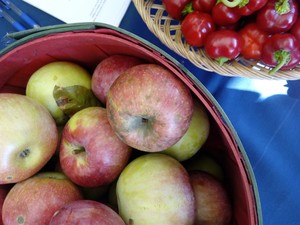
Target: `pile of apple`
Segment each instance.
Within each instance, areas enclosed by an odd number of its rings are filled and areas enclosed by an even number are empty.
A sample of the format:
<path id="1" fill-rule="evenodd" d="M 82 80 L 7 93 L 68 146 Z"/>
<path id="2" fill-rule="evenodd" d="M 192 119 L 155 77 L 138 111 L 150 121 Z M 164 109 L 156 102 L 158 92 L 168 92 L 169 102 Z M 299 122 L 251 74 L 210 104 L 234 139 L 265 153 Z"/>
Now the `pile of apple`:
<path id="1" fill-rule="evenodd" d="M 52 62 L 43 66 L 31 75 L 26 87 L 26 95 L 7 93 L 0 93 L 0 213 L 3 225 L 60 225 L 64 224 L 139 225 L 228 225 L 232 218 L 232 208 L 231 201 L 224 184 L 224 176 L 221 166 L 208 155 L 198 153 L 209 136 L 210 124 L 206 111 L 199 99 L 195 98 L 186 85 L 174 74 L 161 65 L 147 62 L 135 57 L 122 55 L 112 55 L 101 61 L 92 73 L 75 63 L 63 61 Z"/>

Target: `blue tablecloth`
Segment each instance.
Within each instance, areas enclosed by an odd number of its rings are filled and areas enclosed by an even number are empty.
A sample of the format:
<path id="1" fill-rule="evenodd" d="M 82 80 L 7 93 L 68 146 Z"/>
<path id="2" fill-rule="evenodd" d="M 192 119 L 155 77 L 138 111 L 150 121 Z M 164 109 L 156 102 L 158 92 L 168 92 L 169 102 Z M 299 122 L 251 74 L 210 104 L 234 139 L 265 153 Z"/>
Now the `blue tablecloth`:
<path id="1" fill-rule="evenodd" d="M 121 23 L 120 27 L 140 36 L 161 48 L 175 58 L 200 80 L 212 94 L 222 107 L 234 126 L 243 144 L 253 169 L 256 179 L 260 196 L 264 225 L 296 225 L 300 224 L 300 180 L 298 176 L 300 172 L 300 104 L 299 100 L 300 96 L 300 81 L 270 81 L 233 77 L 229 77 L 221 76 L 217 74 L 200 70 L 185 59 L 172 52 L 159 41 L 148 29 L 137 12 L 132 3 Z M 27 4 L 19 0 L 14 0 L 14 2 L 35 19 L 42 26 L 61 24 L 64 23 Z M 2 37 L 8 32 L 15 32 L 14 28 L 2 18 L 0 18 L 0 37 Z M 0 45 L 1 50 L 6 44 L 6 39 L 2 39 Z"/>

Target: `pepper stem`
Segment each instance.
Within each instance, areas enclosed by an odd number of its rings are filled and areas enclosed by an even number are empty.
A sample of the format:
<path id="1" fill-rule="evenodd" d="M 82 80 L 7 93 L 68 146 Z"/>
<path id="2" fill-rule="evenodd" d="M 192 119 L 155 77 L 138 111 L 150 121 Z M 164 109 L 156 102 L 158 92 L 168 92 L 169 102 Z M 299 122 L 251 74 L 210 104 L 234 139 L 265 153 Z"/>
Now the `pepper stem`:
<path id="1" fill-rule="evenodd" d="M 218 57 L 220 58 L 216 58 L 216 60 L 220 66 L 223 66 L 224 63 L 230 60 L 228 59 L 230 58 L 222 57 Z"/>
<path id="2" fill-rule="evenodd" d="M 228 7 L 232 8 L 237 6 L 244 0 L 235 0 L 231 1 L 227 0 L 221 0 L 222 3 Z"/>
<path id="3" fill-rule="evenodd" d="M 269 74 L 272 75 L 280 69 L 286 64 L 290 61 L 291 55 L 290 57 L 290 52 L 283 50 L 279 50 L 275 52 L 274 55 L 275 58 L 278 63 L 276 67 L 275 67 L 269 71 Z"/>
<path id="4" fill-rule="evenodd" d="M 288 0 L 278 0 L 277 2 L 276 0 L 275 6 L 276 12 L 280 15 L 285 14 L 290 12 L 290 4 Z"/>
<path id="5" fill-rule="evenodd" d="M 184 16 L 188 14 L 193 12 L 194 10 L 192 4 L 192 2 L 189 2 L 184 8 L 182 12 L 183 17 Z"/>

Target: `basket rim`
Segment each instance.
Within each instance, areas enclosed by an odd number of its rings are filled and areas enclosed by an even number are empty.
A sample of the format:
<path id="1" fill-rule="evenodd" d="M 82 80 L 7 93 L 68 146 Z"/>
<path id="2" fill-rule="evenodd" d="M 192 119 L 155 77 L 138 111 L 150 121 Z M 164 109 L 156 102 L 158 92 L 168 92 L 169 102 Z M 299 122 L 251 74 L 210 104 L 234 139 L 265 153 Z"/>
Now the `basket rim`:
<path id="1" fill-rule="evenodd" d="M 270 80 L 295 80 L 300 79 L 300 63 L 294 70 L 278 70 L 275 74 L 271 75 L 268 74 L 270 67 L 264 65 L 260 62 L 256 61 L 250 61 L 240 57 L 227 63 L 220 65 L 214 60 L 208 57 L 203 49 L 195 48 L 190 46 L 183 40 L 180 29 L 180 22 L 173 19 L 168 15 L 161 1 L 149 0 L 132 0 L 137 11 L 148 28 L 163 44 L 179 55 L 187 59 L 197 67 L 204 70 L 218 73 L 219 75 L 235 77 L 242 77 L 259 79 Z"/>

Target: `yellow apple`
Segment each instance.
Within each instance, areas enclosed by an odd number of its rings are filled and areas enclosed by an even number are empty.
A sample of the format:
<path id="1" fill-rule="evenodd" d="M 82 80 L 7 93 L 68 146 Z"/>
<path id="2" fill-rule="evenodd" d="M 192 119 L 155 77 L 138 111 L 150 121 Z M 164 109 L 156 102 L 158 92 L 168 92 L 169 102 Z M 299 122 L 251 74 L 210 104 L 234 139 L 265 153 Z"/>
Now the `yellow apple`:
<path id="1" fill-rule="evenodd" d="M 15 183 L 25 179 L 33 175 L 41 169 L 49 161 L 56 151 L 58 139 L 57 128 L 54 120 L 46 108 L 37 102 L 27 96 L 18 94 L 2 93 L 0 96 L 0 152 L 0 184 L 11 183 Z"/>
<path id="2" fill-rule="evenodd" d="M 133 160 L 127 165 L 121 174 L 117 182 L 116 190 L 119 213 L 126 224 L 143 225 L 193 225 L 195 216 L 195 201 L 193 192 L 188 173 L 180 163 L 180 162 L 173 158 L 164 154 L 156 153 L 148 153 Z"/>
<path id="3" fill-rule="evenodd" d="M 57 61 L 50 63 L 43 66 L 33 73 L 28 82 L 26 88 L 26 95 L 36 100 L 46 107 L 54 118 L 57 124 L 64 124 L 68 118 L 66 115 L 58 105 L 53 95 L 54 89 L 56 87 L 70 87 L 79 86 L 85 88 L 84 90 L 91 90 L 91 76 L 89 72 L 79 65 L 71 62 L 63 61 Z"/>
<path id="4" fill-rule="evenodd" d="M 166 150 L 162 151 L 162 153 L 169 155 L 180 161 L 183 161 L 188 159 L 195 155 L 200 149 L 206 141 L 208 137 L 210 129 L 210 124 L 208 115 L 204 106 L 198 99 L 194 99 L 194 109 L 191 122 L 189 127 L 187 131 L 181 139 L 175 144 Z"/>

